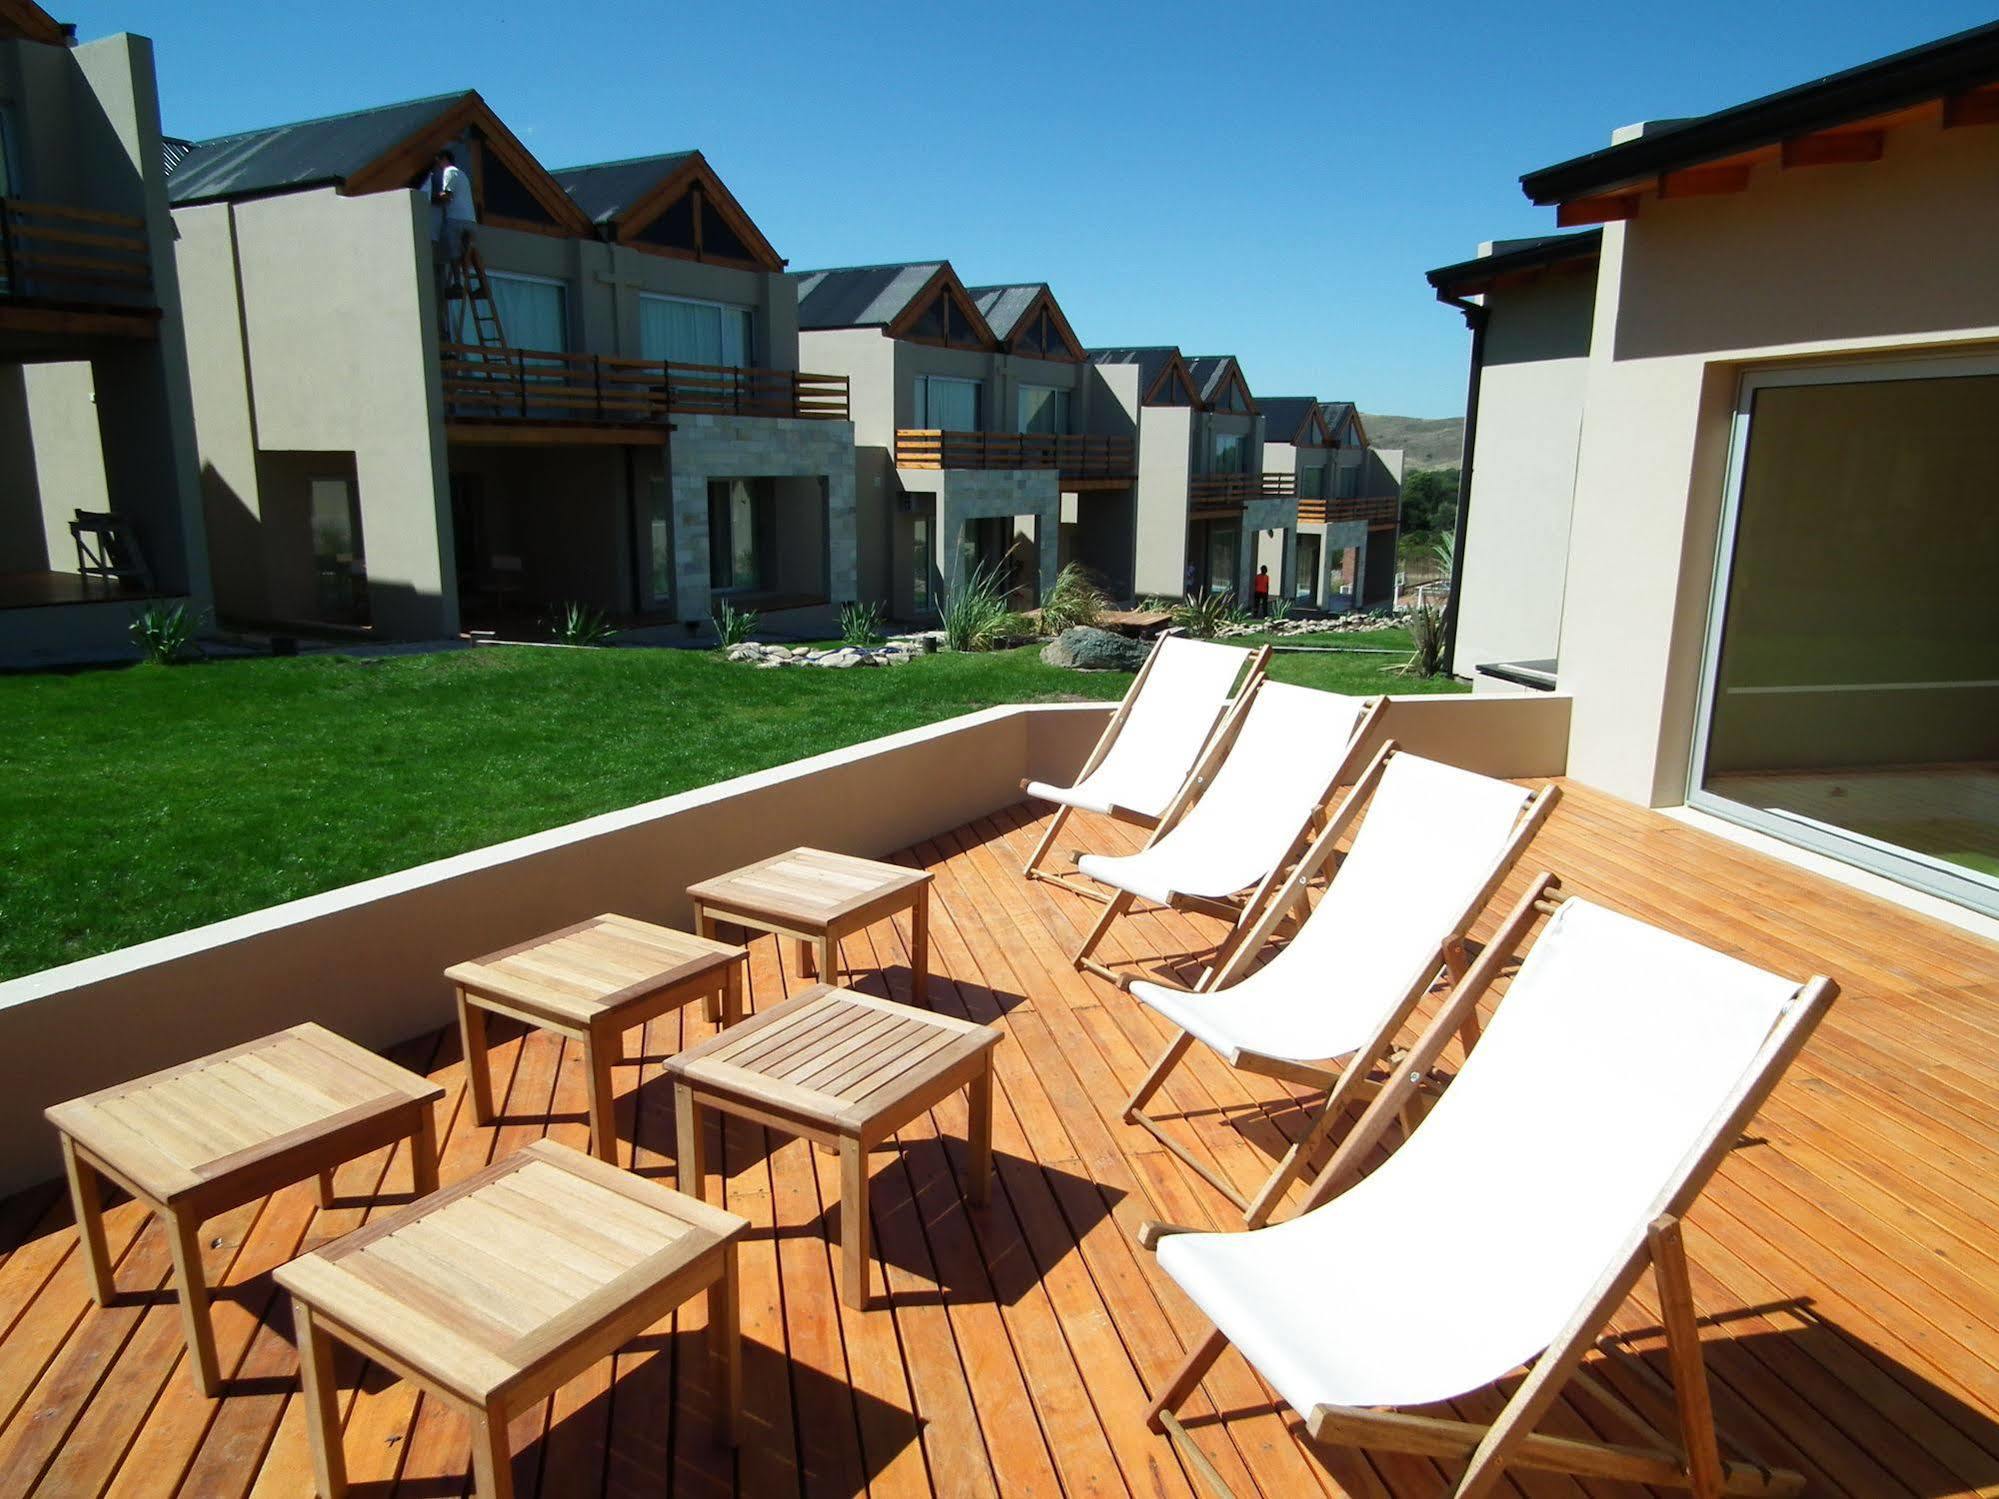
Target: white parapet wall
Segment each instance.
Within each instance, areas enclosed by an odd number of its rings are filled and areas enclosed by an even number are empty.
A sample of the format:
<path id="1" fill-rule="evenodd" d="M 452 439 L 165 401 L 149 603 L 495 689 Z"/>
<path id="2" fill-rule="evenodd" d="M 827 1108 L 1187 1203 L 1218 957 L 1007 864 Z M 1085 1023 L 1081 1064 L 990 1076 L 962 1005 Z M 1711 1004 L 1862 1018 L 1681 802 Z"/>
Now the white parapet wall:
<path id="1" fill-rule="evenodd" d="M 1107 722 L 1110 705 L 1091 703 L 996 708 L 810 758 L 230 919 L 0 984 L 0 1051 L 9 1085 L 0 1095 L 0 1193 L 49 1177 L 60 1169 L 55 1136 L 40 1115 L 49 1104 L 310 1019 L 372 1047 L 384 1048 L 449 1023 L 453 1000 L 442 970 L 454 963 L 609 910 L 672 925 L 686 922 L 688 884 L 794 845 L 809 844 L 865 856 L 890 854 L 1019 801 L 1024 777 L 1060 781 L 1073 777 Z M 1567 699 L 1543 693 L 1530 699 L 1396 698 L 1386 730 L 1410 750 L 1505 776 L 1560 775 L 1566 754 Z"/>

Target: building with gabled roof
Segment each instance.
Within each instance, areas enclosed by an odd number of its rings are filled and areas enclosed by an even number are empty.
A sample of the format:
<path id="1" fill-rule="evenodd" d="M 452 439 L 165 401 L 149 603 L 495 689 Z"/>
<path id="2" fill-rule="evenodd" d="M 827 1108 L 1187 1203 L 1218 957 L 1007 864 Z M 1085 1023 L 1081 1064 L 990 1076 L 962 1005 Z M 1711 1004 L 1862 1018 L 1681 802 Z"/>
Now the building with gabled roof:
<path id="1" fill-rule="evenodd" d="M 179 232 L 178 261 L 202 311 L 191 357 L 219 609 L 240 621 L 423 638 L 475 629 L 532 633 L 561 604 L 580 601 L 623 621 L 705 623 L 723 598 L 816 633 L 855 592 L 852 453 L 843 382 L 798 373 L 796 297 L 781 258 L 699 151 L 682 151 L 547 171 L 476 92 L 463 91 L 191 142 L 175 156 L 168 184 Z M 479 222 L 472 237 L 481 268 L 442 265 L 433 248 L 432 159 L 442 149 L 467 173 Z"/>
<path id="2" fill-rule="evenodd" d="M 1067 562 L 1082 563 L 1120 597 L 1133 589 L 1135 438 L 1123 409 L 1109 398 L 1051 289 L 1041 282 L 967 287 L 947 260 L 798 271 L 801 345 L 809 362 L 849 377 L 856 429 L 862 596 L 886 598 L 897 618 L 920 618 L 935 611 L 943 592 L 975 568 L 1001 578 L 1019 608 L 1032 607 Z"/>

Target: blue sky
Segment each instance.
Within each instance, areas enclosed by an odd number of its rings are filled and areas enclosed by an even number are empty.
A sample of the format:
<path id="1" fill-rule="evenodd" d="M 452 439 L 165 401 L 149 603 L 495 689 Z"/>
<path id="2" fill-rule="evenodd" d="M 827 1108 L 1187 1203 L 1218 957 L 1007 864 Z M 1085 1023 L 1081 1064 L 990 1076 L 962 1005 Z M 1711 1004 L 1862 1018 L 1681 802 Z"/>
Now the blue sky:
<path id="1" fill-rule="evenodd" d="M 1519 173 L 1601 146 L 1618 123 L 1711 110 L 1992 19 L 1977 4 L 1682 0 L 1671 6 L 1464 3 L 1345 5 L 1008 3 L 977 8 L 910 4 L 421 4 L 255 5 L 214 0 L 80 0 L 51 7 L 86 38 L 127 29 L 155 38 L 165 129 L 196 137 L 475 86 L 547 165 L 701 148 L 793 268 L 947 256 L 967 281 L 1048 280 L 1087 343 L 1177 343 L 1190 353 L 1235 352 L 1258 392 L 1358 400 L 1365 409 L 1434 417 L 1461 412 L 1466 341 L 1459 316 L 1433 302 L 1422 271 L 1472 254 L 1479 240 L 1544 232 L 1553 219 L 1519 194 Z"/>

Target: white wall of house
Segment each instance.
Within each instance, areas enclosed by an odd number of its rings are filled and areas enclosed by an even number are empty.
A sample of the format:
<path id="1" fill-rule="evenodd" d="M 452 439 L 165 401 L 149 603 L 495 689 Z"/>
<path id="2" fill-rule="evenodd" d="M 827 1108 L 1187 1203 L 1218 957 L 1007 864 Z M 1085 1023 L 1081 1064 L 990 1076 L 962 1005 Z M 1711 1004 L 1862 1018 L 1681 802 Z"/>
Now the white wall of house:
<path id="1" fill-rule="evenodd" d="M 1758 164 L 1744 193 L 1646 202 L 1636 220 L 1606 226 L 1576 480 L 1560 652 L 1562 689 L 1576 698 L 1569 774 L 1643 803 L 1673 806 L 1684 799 L 1736 391 L 1743 370 L 1776 362 L 1999 346 L 1999 288 L 1991 247 L 1999 242 L 1999 130 L 1942 128 L 1932 117 L 1893 129 L 1880 162 L 1788 170 Z M 1474 514 L 1489 473 L 1482 455 L 1474 482 Z"/>
<path id="2" fill-rule="evenodd" d="M 1487 319 L 1476 431 L 1477 442 L 1458 603 L 1457 672 L 1468 677 L 1482 663 L 1555 657 L 1559 648 L 1578 447 L 1588 378 L 1591 329 L 1595 307 L 1595 265 L 1553 269 L 1528 282 L 1498 288 L 1486 298 Z"/>

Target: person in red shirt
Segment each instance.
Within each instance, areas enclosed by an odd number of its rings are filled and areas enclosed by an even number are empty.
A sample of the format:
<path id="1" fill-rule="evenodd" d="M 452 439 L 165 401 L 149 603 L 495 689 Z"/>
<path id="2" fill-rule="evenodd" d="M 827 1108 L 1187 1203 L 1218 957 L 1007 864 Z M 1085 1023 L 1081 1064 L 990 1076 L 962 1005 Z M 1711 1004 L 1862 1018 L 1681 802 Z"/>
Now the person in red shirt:
<path id="1" fill-rule="evenodd" d="M 1258 617 L 1266 617 L 1268 610 L 1270 579 L 1267 565 L 1261 565 L 1253 581 L 1253 616 Z"/>

